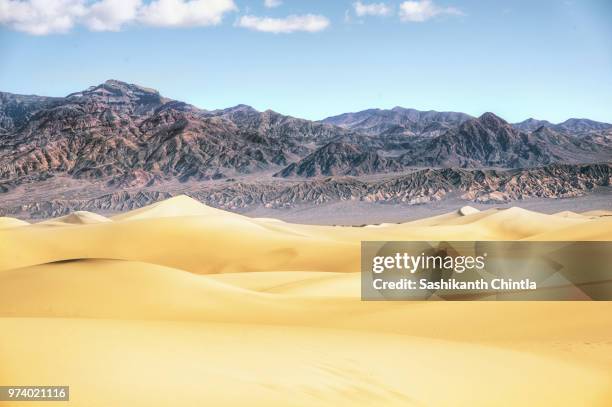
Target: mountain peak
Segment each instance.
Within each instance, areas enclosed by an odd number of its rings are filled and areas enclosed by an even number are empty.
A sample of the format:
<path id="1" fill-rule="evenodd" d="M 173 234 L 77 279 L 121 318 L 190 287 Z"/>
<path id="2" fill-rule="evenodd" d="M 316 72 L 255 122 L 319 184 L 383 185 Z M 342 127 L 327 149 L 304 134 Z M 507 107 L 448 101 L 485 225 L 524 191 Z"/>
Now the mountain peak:
<path id="1" fill-rule="evenodd" d="M 490 121 L 500 122 L 504 124 L 508 123 L 505 120 L 491 112 L 484 112 L 478 119 L 485 122 Z"/>
<path id="2" fill-rule="evenodd" d="M 212 112 L 224 114 L 247 113 L 260 113 L 250 105 L 242 104 L 238 104 L 238 105 L 223 109 L 219 109 Z"/>
<path id="3" fill-rule="evenodd" d="M 490 129 L 495 130 L 508 126 L 507 122 L 495 114 L 490 112 L 486 112 L 480 116 L 477 120 L 479 122 L 486 127 Z"/>
<path id="4" fill-rule="evenodd" d="M 98 86 L 98 88 L 103 86 L 107 88 L 119 89 L 124 91 L 131 92 L 135 92 L 152 94 L 159 95 L 158 91 L 154 89 L 135 84 L 132 84 L 118 80 L 110 79 L 106 81 L 105 80 L 104 84 Z"/>
<path id="5" fill-rule="evenodd" d="M 555 126 L 557 128 L 564 131 L 582 131 L 605 130 L 612 129 L 612 124 L 601 122 L 583 118 L 571 118 Z"/>
<path id="6" fill-rule="evenodd" d="M 122 81 L 114 79 L 109 79 L 105 81 L 104 84 L 111 86 L 124 86 L 126 87 L 130 85 L 129 83 Z"/>
<path id="7" fill-rule="evenodd" d="M 96 96 L 134 96 L 138 97 L 147 96 L 153 96 L 159 98 L 160 94 L 157 90 L 150 88 L 113 79 L 109 79 L 101 84 L 92 86 L 82 91 L 74 93 L 68 95 L 67 98 L 73 97 Z"/>
<path id="8" fill-rule="evenodd" d="M 571 118 L 559 124 L 562 125 L 567 125 L 571 126 L 582 125 L 594 126 L 601 125 L 610 125 L 602 122 L 598 122 L 590 119 L 582 118 Z"/>
<path id="9" fill-rule="evenodd" d="M 532 132 L 537 130 L 542 127 L 549 127 L 554 126 L 550 122 L 545 120 L 541 120 L 530 117 L 530 118 L 512 125 L 516 129 L 522 131 L 528 132 Z"/>
<path id="10" fill-rule="evenodd" d="M 82 91 L 70 94 L 66 98 L 67 101 L 75 103 L 86 103 L 93 102 L 100 106 L 105 106 L 114 110 L 142 114 L 146 112 L 151 112 L 167 103 L 172 101 L 161 96 L 157 90 L 134 84 L 131 84 L 117 80 L 111 79 L 101 84 L 94 86 Z"/>

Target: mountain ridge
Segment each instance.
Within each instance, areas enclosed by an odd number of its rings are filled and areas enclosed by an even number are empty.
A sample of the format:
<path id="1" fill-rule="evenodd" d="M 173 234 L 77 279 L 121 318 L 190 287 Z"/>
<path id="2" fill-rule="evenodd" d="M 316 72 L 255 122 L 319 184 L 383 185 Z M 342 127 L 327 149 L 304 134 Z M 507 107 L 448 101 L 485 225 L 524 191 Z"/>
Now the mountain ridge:
<path id="1" fill-rule="evenodd" d="M 194 190 L 223 182 L 220 188 L 229 190 L 240 183 L 254 178 L 265 184 L 285 179 L 318 189 L 319 184 L 305 180 L 336 176 L 365 177 L 387 175 L 398 176 L 421 169 L 463 168 L 477 170 L 535 168 L 562 163 L 577 165 L 612 162 L 612 132 L 603 123 L 575 118 L 564 122 L 562 128 L 533 120 L 524 125 L 538 128 L 523 131 L 492 113 L 486 113 L 477 118 L 454 112 L 425 112 L 397 107 L 390 110 L 369 109 L 365 117 L 339 115 L 340 119 L 312 121 L 281 114 L 271 110 L 259 111 L 247 105 L 238 105 L 224 109 L 207 110 L 163 96 L 155 89 L 114 80 L 107 81 L 61 98 L 0 93 L 0 192 L 5 199 L 18 197 L 33 208 L 45 204 L 28 202 L 22 191 L 26 188 L 50 189 L 44 199 L 53 202 L 58 200 L 58 195 L 68 193 L 78 201 L 95 190 L 101 195 L 112 195 L 108 208 L 125 208 L 128 202 L 144 202 L 142 197 L 134 201 L 120 191 L 146 190 L 176 183 Z M 429 198 L 411 199 L 410 203 L 429 202 Z M 168 192 L 160 188 L 156 197 L 161 198 Z M 434 197 L 436 188 L 427 188 Z M 72 187 L 65 190 L 62 183 Z"/>

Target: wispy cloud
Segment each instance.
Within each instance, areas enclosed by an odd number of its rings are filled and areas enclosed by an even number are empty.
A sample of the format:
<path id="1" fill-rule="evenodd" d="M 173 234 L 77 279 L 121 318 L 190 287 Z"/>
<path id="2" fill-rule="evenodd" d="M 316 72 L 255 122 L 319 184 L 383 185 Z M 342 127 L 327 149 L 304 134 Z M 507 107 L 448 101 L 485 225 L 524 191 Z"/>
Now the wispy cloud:
<path id="1" fill-rule="evenodd" d="M 453 7 L 442 7 L 437 5 L 431 0 L 419 0 L 415 1 L 405 1 L 400 4 L 400 11 L 399 13 L 401 21 L 408 22 L 423 22 L 438 16 L 445 15 L 451 15 L 460 16 L 465 15 L 460 9 Z"/>
<path id="2" fill-rule="evenodd" d="M 131 23 L 162 27 L 186 27 L 215 25 L 220 23 L 226 13 L 238 10 L 233 0 L 156 0 L 146 3 L 141 0 L 100 0 L 96 1 L 76 0 L 0 0 L 0 24 L 16 30 L 35 35 L 43 35 L 69 32 L 75 25 L 82 25 L 94 31 L 118 31 L 126 24 Z"/>
<path id="3" fill-rule="evenodd" d="M 316 32 L 324 30 L 330 25 L 330 21 L 325 16 L 310 14 L 304 15 L 291 15 L 284 18 L 279 18 L 261 17 L 250 15 L 242 16 L 235 25 L 257 31 L 275 33 L 310 32 Z"/>
<path id="4" fill-rule="evenodd" d="M 274 8 L 279 6 L 283 4 L 282 0 L 264 0 L 264 6 L 268 8 Z"/>
<path id="5" fill-rule="evenodd" d="M 362 3 L 361 1 L 357 1 L 353 3 L 353 7 L 356 15 L 360 17 L 367 16 L 385 16 L 390 15 L 392 11 L 391 7 L 384 3 Z"/>

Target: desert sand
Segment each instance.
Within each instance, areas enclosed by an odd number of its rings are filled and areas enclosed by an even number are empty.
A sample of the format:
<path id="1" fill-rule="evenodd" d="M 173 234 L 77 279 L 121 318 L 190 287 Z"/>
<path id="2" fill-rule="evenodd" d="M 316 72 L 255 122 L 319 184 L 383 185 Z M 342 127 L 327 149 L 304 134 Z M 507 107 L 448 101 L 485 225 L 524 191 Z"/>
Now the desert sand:
<path id="1" fill-rule="evenodd" d="M 608 212 L 542 214 L 517 208 L 481 211 L 466 207 L 448 214 L 405 223 L 351 227 L 299 225 L 272 219 L 252 218 L 204 206 L 183 195 L 109 219 L 86 211 L 35 224 L 0 217 L 0 385 L 70 385 L 71 402 L 52 402 L 54 406 L 109 407 L 235 405 L 274 406 L 362 406 L 381 405 L 424 406 L 612 406 L 612 302 L 360 302 L 360 241 L 366 240 L 612 240 L 612 218 Z M 4 405 L 26 406 L 47 404 L 0 402 Z"/>

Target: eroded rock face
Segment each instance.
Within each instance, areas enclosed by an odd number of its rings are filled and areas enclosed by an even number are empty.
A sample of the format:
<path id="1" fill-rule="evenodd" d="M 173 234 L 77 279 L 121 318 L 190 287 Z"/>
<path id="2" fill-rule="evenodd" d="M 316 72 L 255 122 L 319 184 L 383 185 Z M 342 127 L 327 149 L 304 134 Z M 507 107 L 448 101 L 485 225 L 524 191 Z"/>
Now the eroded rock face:
<path id="1" fill-rule="evenodd" d="M 414 153 L 404 155 L 403 162 L 416 165 L 473 167 L 487 167 L 518 168 L 539 166 L 559 162 L 567 162 L 576 163 L 612 159 L 612 149 L 610 145 L 594 143 L 558 133 L 545 127 L 540 127 L 536 132 L 526 133 L 517 130 L 502 119 L 491 113 L 486 113 L 477 119 L 471 119 L 416 149 Z"/>
<path id="2" fill-rule="evenodd" d="M 31 117 L 33 113 L 43 108 L 47 108 L 52 107 L 55 103 L 59 103 L 62 98 L 54 98 L 29 95 L 18 95 L 2 92 L 0 92 L 0 134 L 4 134 L 12 132 L 24 125 Z"/>
<path id="3" fill-rule="evenodd" d="M 148 185 L 164 179 L 207 180 L 263 171 L 276 171 L 278 176 L 305 177 L 336 175 L 360 175 L 403 171 L 410 167 L 520 167 L 544 165 L 556 162 L 588 162 L 604 160 L 612 156 L 608 135 L 601 133 L 578 139 L 543 126 L 530 134 L 521 132 L 490 112 L 476 119 L 460 113 L 421 112 L 399 108 L 388 111 L 363 112 L 325 121 L 352 127 L 347 130 L 334 125 L 294 118 L 271 111 L 259 112 L 249 106 L 241 105 L 228 109 L 209 111 L 163 97 L 155 90 L 112 80 L 63 98 L 52 98 L 0 94 L 0 117 L 0 183 L 23 183 L 42 174 L 67 174 L 75 178 L 95 180 L 109 178 L 109 185 L 122 186 Z M 353 123 L 368 122 L 411 125 L 420 136 L 427 131 L 430 137 L 412 137 L 387 131 L 375 126 L 367 128 L 367 134 L 358 133 L 365 127 Z M 574 127 L 584 128 L 584 121 L 578 121 Z"/>
<path id="4" fill-rule="evenodd" d="M 49 199 L 51 200 L 25 203 L 13 208 L 2 210 L 7 213 L 20 214 L 29 214 L 33 218 L 52 218 L 69 214 L 76 211 L 105 212 L 121 212 L 139 208 L 155 202 L 164 200 L 174 196 L 169 192 L 152 191 L 142 192 L 132 192 L 122 191 L 106 194 L 92 198 L 74 199 Z"/>
<path id="5" fill-rule="evenodd" d="M 412 167 L 513 168 L 535 167 L 559 162 L 568 163 L 582 163 L 612 160 L 612 146 L 606 130 L 595 135 L 578 137 L 556 132 L 550 128 L 541 126 L 536 131 L 529 133 L 518 131 L 502 119 L 491 113 L 486 113 L 480 117 L 467 120 L 437 137 L 421 138 L 408 138 L 402 142 L 390 136 L 364 137 L 359 144 L 352 138 L 344 137 L 342 142 L 333 142 L 320 148 L 301 160 L 288 166 L 275 175 L 282 177 L 314 177 L 324 175 L 360 175 L 381 173 L 398 172 Z"/>
<path id="6" fill-rule="evenodd" d="M 43 173 L 65 173 L 75 178 L 94 179 L 110 178 L 109 185 L 123 186 L 148 183 L 167 178 L 207 180 L 221 177 L 225 174 L 245 174 L 285 165 L 291 160 L 311 153 L 321 143 L 348 133 L 336 127 L 280 115 L 270 111 L 260 113 L 251 108 L 244 107 L 208 112 L 184 103 L 164 98 L 155 90 L 111 80 L 90 89 L 50 101 L 45 98 L 3 96 L 10 102 L 2 105 L 0 120 L 6 130 L 0 134 L 0 182 L 21 179 Z"/>
<path id="7" fill-rule="evenodd" d="M 401 163 L 397 160 L 383 157 L 375 150 L 366 148 L 362 148 L 357 145 L 344 142 L 336 141 L 327 144 L 296 163 L 291 164 L 274 176 L 284 177 L 310 177 L 340 175 L 358 175 L 382 173 L 398 171 L 402 169 Z"/>
<path id="8" fill-rule="evenodd" d="M 451 196 L 458 196 L 467 202 L 498 203 L 535 198 L 564 198 L 581 196 L 599 187 L 609 187 L 612 183 L 612 164 L 564 165 L 556 164 L 540 168 L 513 170 L 425 169 L 406 174 L 389 176 L 379 179 L 366 181 L 356 177 L 331 177 L 305 180 L 281 181 L 267 180 L 235 181 L 197 184 L 189 190 L 175 186 L 162 191 L 152 189 L 123 191 L 101 194 L 97 189 L 90 193 L 90 197 L 66 199 L 56 199 L 4 206 L 0 211 L 0 215 L 17 215 L 28 214 L 32 217 L 43 218 L 59 216 L 78 210 L 97 212 L 119 212 L 137 208 L 184 193 L 208 205 L 229 210 L 241 210 L 258 207 L 277 208 L 290 208 L 301 205 L 320 205 L 341 201 L 359 201 L 379 203 L 393 203 L 413 205 L 441 201 Z"/>
<path id="9" fill-rule="evenodd" d="M 532 197 L 556 198 L 577 196 L 596 187 L 609 185 L 609 165 L 559 165 L 612 161 L 612 126 L 582 119 L 552 125 L 532 120 L 514 127 L 490 112 L 476 119 L 460 113 L 421 112 L 397 107 L 389 111 L 371 110 L 314 122 L 267 111 L 261 112 L 244 105 L 210 112 L 163 96 L 153 89 L 112 80 L 62 98 L 0 94 L 0 212 L 31 217 L 59 216 L 74 210 L 117 211 L 132 209 L 184 191 L 210 205 L 235 210 L 252 206 L 283 207 L 348 200 L 417 204 L 444 200 L 451 194 L 473 202 L 504 202 Z"/>

